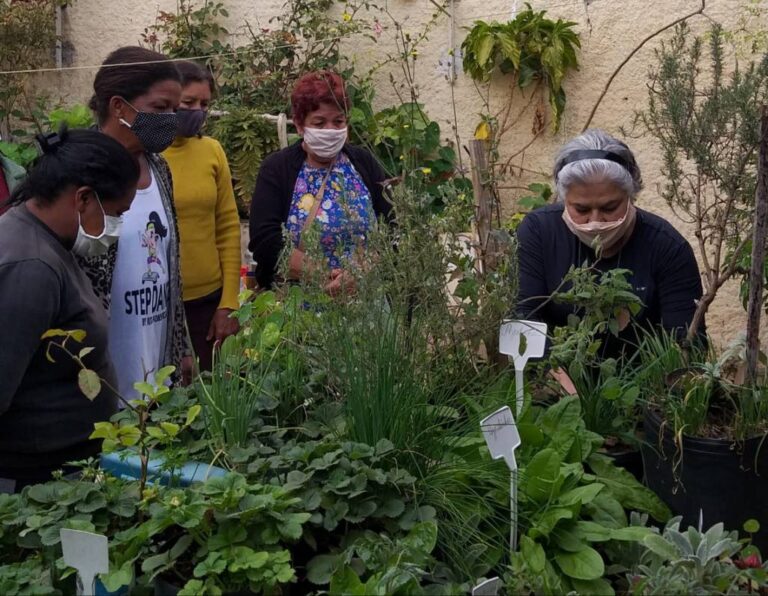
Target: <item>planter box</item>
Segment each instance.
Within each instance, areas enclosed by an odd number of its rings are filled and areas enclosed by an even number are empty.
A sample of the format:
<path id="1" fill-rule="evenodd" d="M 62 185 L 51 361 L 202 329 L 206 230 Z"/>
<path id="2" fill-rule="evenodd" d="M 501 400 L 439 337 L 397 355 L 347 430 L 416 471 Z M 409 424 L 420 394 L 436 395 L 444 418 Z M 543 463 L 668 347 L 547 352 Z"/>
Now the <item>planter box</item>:
<path id="1" fill-rule="evenodd" d="M 188 461 L 180 468 L 172 471 L 162 470 L 164 461 L 161 455 L 153 455 L 150 459 L 148 467 L 148 477 L 151 482 L 163 485 L 188 486 L 195 482 L 203 482 L 209 478 L 225 476 L 228 470 L 201 462 Z M 120 451 L 107 454 L 102 454 L 100 460 L 101 468 L 119 477 L 136 479 L 140 477 L 141 464 L 139 456 L 129 451 Z"/>
<path id="2" fill-rule="evenodd" d="M 763 446 L 764 436 L 756 437 L 740 443 L 719 439 L 710 439 L 682 436 L 682 454 L 675 443 L 672 430 L 662 426 L 662 418 L 658 413 L 649 410 L 645 416 L 646 442 L 641 446 L 647 485 L 678 515 L 682 515 L 684 525 L 698 526 L 701 511 L 704 530 L 717 522 L 723 522 L 727 530 L 737 530 L 743 535 L 742 523 L 751 518 L 760 521 L 761 529 L 754 537 L 754 542 L 764 553 L 768 547 L 768 445 Z"/>

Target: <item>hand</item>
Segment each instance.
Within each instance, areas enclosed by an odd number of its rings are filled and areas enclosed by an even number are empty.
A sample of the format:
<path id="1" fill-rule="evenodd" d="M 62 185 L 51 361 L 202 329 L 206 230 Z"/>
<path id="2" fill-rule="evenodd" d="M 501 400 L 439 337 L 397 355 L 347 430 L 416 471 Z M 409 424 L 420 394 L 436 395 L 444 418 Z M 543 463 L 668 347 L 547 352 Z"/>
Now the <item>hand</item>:
<path id="1" fill-rule="evenodd" d="M 217 343 L 221 343 L 228 337 L 237 333 L 239 329 L 239 325 L 236 319 L 231 318 L 232 309 L 224 308 L 218 308 L 215 312 L 211 322 L 209 328 L 206 338 L 207 341 L 214 341 Z"/>
<path id="2" fill-rule="evenodd" d="M 194 375 L 195 361 L 193 356 L 189 355 L 182 357 L 181 366 L 181 382 L 182 386 L 187 386 L 191 384 Z"/>
<path id="3" fill-rule="evenodd" d="M 567 395 L 578 395 L 578 392 L 572 380 L 566 372 L 562 368 L 558 368 L 550 371 L 550 375 L 557 381 L 563 389 Z"/>
<path id="4" fill-rule="evenodd" d="M 334 297 L 340 295 L 353 295 L 356 290 L 355 280 L 353 275 L 342 269 L 332 269 L 329 277 L 330 281 L 325 285 L 324 290 L 325 292 Z"/>
<path id="5" fill-rule="evenodd" d="M 301 279 L 304 267 L 304 261 L 305 253 L 295 248 L 290 252 L 288 278 L 292 280 L 297 280 Z"/>

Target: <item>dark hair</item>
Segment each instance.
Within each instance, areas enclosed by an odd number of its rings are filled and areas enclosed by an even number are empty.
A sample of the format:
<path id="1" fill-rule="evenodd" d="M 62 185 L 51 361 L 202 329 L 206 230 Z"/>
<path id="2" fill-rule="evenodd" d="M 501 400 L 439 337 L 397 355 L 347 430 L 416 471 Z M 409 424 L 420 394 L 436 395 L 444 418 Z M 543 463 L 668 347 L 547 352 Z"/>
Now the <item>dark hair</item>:
<path id="1" fill-rule="evenodd" d="M 68 130 L 64 125 L 59 132 L 38 136 L 38 142 L 42 151 L 25 178 L 12 195 L 9 203 L 18 204 L 34 197 L 44 203 L 53 204 L 62 192 L 71 186 L 88 186 L 94 189 L 103 203 L 122 198 L 138 181 L 140 173 L 138 162 L 118 141 L 98 131 L 81 129 Z"/>
<path id="2" fill-rule="evenodd" d="M 166 55 L 136 46 L 126 46 L 118 49 L 107 55 L 93 82 L 94 94 L 89 103 L 89 107 L 95 112 L 100 122 L 104 122 L 109 114 L 109 103 L 113 97 L 118 96 L 130 101 L 146 93 L 156 83 L 169 80 L 181 82 L 181 75 L 173 62 Z"/>
<path id="3" fill-rule="evenodd" d="M 342 77 L 337 73 L 330 71 L 317 71 L 303 75 L 297 82 L 291 95 L 291 107 L 293 121 L 301 126 L 310 112 L 317 110 L 324 103 L 336 105 L 345 113 L 349 108 L 349 100 Z"/>
<path id="4" fill-rule="evenodd" d="M 167 237 L 168 231 L 163 224 L 161 219 L 158 213 L 152 210 L 149 215 L 149 220 L 146 226 L 147 230 L 151 224 L 155 228 L 155 232 L 162 238 Z"/>
<path id="5" fill-rule="evenodd" d="M 203 83 L 207 83 L 213 95 L 215 92 L 215 83 L 211 72 L 205 67 L 193 61 L 180 61 L 175 64 L 181 76 L 181 83 L 183 87 L 196 82 Z"/>

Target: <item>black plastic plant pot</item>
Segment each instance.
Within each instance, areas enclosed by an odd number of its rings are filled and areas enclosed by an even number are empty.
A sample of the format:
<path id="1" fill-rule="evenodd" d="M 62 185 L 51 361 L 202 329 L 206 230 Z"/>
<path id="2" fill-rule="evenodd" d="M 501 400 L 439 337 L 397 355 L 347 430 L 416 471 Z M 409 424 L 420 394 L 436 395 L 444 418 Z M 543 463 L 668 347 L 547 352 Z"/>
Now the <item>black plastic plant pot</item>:
<path id="1" fill-rule="evenodd" d="M 681 452 L 675 443 L 673 429 L 664 424 L 659 412 L 648 409 L 645 415 L 644 423 L 646 440 L 641 448 L 647 485 L 667 504 L 675 515 L 682 515 L 684 528 L 688 525 L 698 526 L 701 511 L 704 529 L 722 521 L 727 530 L 737 530 L 744 536 L 742 525 L 750 518 L 760 522 L 760 532 L 753 536 L 753 542 L 764 552 L 768 552 L 768 442 L 761 436 L 737 443 L 722 439 L 712 439 L 683 436 Z"/>

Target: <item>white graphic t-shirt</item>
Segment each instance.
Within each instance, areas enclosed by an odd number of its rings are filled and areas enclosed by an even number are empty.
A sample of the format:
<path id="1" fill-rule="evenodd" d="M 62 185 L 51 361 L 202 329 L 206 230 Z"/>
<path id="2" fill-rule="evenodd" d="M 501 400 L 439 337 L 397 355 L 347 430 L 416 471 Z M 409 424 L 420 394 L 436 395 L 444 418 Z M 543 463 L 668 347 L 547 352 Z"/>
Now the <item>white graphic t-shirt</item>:
<path id="1" fill-rule="evenodd" d="M 153 175 L 150 186 L 137 192 L 130 209 L 123 214 L 115 268 L 111 291 L 111 305 L 109 339 L 109 350 L 116 370 L 120 394 L 127 399 L 137 399 L 139 395 L 133 387 L 134 383 L 144 380 L 145 370 L 151 374 L 146 378 L 152 383 L 154 371 L 166 364 L 162 361 L 168 324 L 170 291 L 169 276 L 169 225 L 156 180 Z"/>

